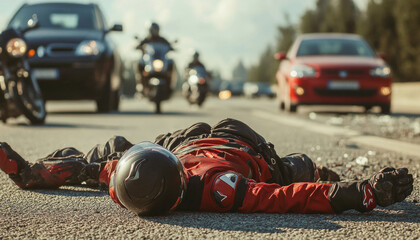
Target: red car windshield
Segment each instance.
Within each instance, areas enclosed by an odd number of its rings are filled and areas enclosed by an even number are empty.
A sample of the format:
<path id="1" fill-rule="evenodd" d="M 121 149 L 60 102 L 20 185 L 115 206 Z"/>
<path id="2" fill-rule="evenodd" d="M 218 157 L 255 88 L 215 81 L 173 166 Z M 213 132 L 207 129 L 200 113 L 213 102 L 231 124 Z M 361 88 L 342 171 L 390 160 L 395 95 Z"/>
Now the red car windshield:
<path id="1" fill-rule="evenodd" d="M 374 52 L 365 41 L 361 40 L 353 39 L 346 39 L 326 38 L 321 39 L 305 39 L 301 42 L 297 52 L 297 57 L 302 56 L 315 56 L 324 55 L 347 56 L 372 57 L 376 57 Z"/>

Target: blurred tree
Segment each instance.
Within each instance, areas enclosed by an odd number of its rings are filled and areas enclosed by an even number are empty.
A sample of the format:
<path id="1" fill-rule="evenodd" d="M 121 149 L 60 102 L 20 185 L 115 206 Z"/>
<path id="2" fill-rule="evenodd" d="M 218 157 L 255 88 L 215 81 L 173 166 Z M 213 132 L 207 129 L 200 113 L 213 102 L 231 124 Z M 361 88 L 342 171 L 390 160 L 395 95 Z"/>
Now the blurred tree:
<path id="1" fill-rule="evenodd" d="M 321 32 L 334 32 L 349 33 L 353 33 L 356 31 L 356 27 L 357 19 L 360 14 L 358 9 L 352 0 L 330 0 L 328 4 L 324 8 L 325 16 L 324 20 L 321 24 L 320 28 Z"/>
<path id="2" fill-rule="evenodd" d="M 284 17 L 286 24 L 278 26 L 278 31 L 276 44 L 277 46 L 275 48 L 270 45 L 269 44 L 261 55 L 257 64 L 252 66 L 249 68 L 248 81 L 253 82 L 261 82 L 276 83 L 275 76 L 279 64 L 274 58 L 274 54 L 278 51 L 284 52 L 288 50 L 296 37 L 296 28 L 291 22 L 289 17 L 286 13 Z"/>
<path id="3" fill-rule="evenodd" d="M 285 20 L 286 24 L 278 27 L 277 44 L 277 51 L 285 52 L 289 49 L 296 37 L 297 32 L 296 27 L 292 24 L 288 15 L 286 13 L 285 18 Z"/>
<path id="4" fill-rule="evenodd" d="M 331 14 L 327 12 L 330 4 L 330 0 L 318 0 L 316 4 L 316 9 L 312 10 L 307 10 L 303 15 L 301 18 L 300 25 L 300 32 L 303 33 L 313 33 L 320 32 L 321 30 L 321 25 L 324 21 L 326 15 Z"/>
<path id="5" fill-rule="evenodd" d="M 405 0 L 403 1 L 394 1 L 395 7 L 395 20 L 397 31 L 397 37 L 399 41 L 399 71 L 398 73 L 400 77 L 406 81 L 420 81 L 420 34 L 419 30 L 420 26 L 420 0 Z"/>
<path id="6" fill-rule="evenodd" d="M 399 75 L 399 38 L 397 37 L 396 20 L 394 11 L 395 7 L 395 0 L 384 0 L 380 1 L 370 0 L 367 5 L 366 11 L 362 15 L 357 25 L 357 33 L 363 36 L 370 45 L 378 52 L 383 53 L 389 56 L 388 62 L 392 69 L 395 75 Z"/>
<path id="7" fill-rule="evenodd" d="M 300 32 L 305 33 L 312 33 L 319 32 L 319 24 L 317 20 L 316 21 L 317 18 L 316 11 L 312 10 L 307 10 L 301 18 L 300 25 Z"/>
<path id="8" fill-rule="evenodd" d="M 232 81 L 241 82 L 242 82 L 246 81 L 248 77 L 248 73 L 246 68 L 243 63 L 242 60 L 239 60 L 238 64 L 234 67 L 232 74 Z"/>
<path id="9" fill-rule="evenodd" d="M 258 67 L 258 81 L 261 82 L 267 82 L 267 83 L 276 81 L 275 80 L 275 74 L 278 64 L 274 58 L 275 51 L 274 51 L 272 46 L 268 45 L 262 55 L 261 55 Z"/>
<path id="10" fill-rule="evenodd" d="M 218 94 L 220 89 L 220 87 L 221 83 L 225 80 L 222 77 L 219 69 L 213 69 L 211 72 L 211 78 L 209 82 L 210 90 L 210 92 L 214 94 Z"/>
<path id="11" fill-rule="evenodd" d="M 249 67 L 248 73 L 248 77 L 247 81 L 250 82 L 258 82 L 259 80 L 258 73 L 259 69 L 259 65 L 255 64 L 257 65 L 253 65 Z"/>
<path id="12" fill-rule="evenodd" d="M 278 66 L 278 62 L 274 59 L 274 55 L 275 53 L 274 48 L 270 45 L 268 45 L 265 50 L 260 57 L 259 62 L 255 65 L 251 66 L 248 73 L 248 81 L 251 82 L 259 82 L 274 83 L 275 81 L 275 76 Z"/>
<path id="13" fill-rule="evenodd" d="M 402 1 L 390 0 L 369 0 L 366 11 L 363 15 L 358 24 L 357 32 L 363 36 L 373 47 L 378 52 L 385 53 L 388 57 L 388 62 L 392 69 L 395 81 L 420 81 L 420 34 L 417 29 L 420 27 L 420 1 L 416 0 L 406 0 Z"/>
<path id="14" fill-rule="evenodd" d="M 356 31 L 357 19 L 360 13 L 358 9 L 352 0 L 318 0 L 316 4 L 316 10 L 307 10 L 301 18 L 300 27 L 300 32 L 305 33 L 328 32 L 336 32 L 353 33 Z"/>

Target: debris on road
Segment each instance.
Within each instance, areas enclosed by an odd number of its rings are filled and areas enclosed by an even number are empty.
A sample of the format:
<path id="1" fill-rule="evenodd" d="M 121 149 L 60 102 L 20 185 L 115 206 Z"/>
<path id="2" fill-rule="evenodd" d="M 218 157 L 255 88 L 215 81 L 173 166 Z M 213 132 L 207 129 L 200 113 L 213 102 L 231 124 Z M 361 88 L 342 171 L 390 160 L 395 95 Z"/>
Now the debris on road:
<path id="1" fill-rule="evenodd" d="M 357 164 L 362 165 L 367 165 L 368 163 L 368 158 L 363 156 L 360 156 L 356 158 L 355 161 Z"/>
<path id="2" fill-rule="evenodd" d="M 414 116 L 397 115 L 365 114 L 350 114 L 346 113 L 340 114 L 336 113 L 332 114 L 318 114 L 314 112 L 309 112 L 308 118 L 311 120 L 336 126 L 345 126 L 349 128 L 365 134 L 400 140 L 415 143 L 420 143 L 420 117 Z"/>

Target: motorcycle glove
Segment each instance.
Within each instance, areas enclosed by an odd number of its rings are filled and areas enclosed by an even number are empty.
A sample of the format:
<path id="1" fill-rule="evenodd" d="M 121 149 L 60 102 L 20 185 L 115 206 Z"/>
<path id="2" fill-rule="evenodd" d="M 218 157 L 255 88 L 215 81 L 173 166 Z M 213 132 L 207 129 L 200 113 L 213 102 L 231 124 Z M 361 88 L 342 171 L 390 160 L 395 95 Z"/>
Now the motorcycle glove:
<path id="1" fill-rule="evenodd" d="M 406 197 L 410 195 L 413 189 L 413 178 L 406 168 L 397 169 L 388 167 L 381 170 L 372 176 L 369 180 L 353 182 L 339 182 L 332 185 L 328 194 L 331 206 L 336 213 L 340 213 L 346 210 L 354 209 L 360 212 L 372 211 L 377 205 L 385 207 L 397 202 L 403 201 Z"/>

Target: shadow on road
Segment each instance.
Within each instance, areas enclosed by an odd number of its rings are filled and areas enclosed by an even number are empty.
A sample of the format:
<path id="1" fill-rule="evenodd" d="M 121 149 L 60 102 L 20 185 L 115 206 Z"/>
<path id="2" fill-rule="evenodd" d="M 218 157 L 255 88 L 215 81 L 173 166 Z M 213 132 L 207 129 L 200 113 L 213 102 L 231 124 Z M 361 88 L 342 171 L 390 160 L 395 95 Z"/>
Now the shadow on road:
<path id="1" fill-rule="evenodd" d="M 341 225 L 339 222 L 390 222 L 413 223 L 420 223 L 420 219 L 414 216 L 419 212 L 415 209 L 397 210 L 399 206 L 395 206 L 392 211 L 391 209 L 384 210 L 380 209 L 369 213 L 359 213 L 355 211 L 350 211 L 343 214 L 336 215 L 328 214 L 271 214 L 259 213 L 251 214 L 229 213 L 208 213 L 186 212 L 175 212 L 167 216 L 155 217 L 148 217 L 145 219 L 155 222 L 183 227 L 186 227 L 224 231 L 236 231 L 266 233 L 281 233 L 291 229 L 327 230 L 334 231 L 348 226 Z M 415 207 L 410 203 L 404 203 L 410 205 L 410 208 Z"/>
<path id="2" fill-rule="evenodd" d="M 129 116 L 133 115 L 156 116 L 156 117 L 161 116 L 204 116 L 205 114 L 206 113 L 198 112 L 184 112 L 168 111 L 164 111 L 160 114 L 157 114 L 152 111 L 125 111 L 106 113 L 98 113 L 90 111 L 55 111 L 51 112 L 48 112 L 48 115 L 85 115 L 106 116 Z"/>
<path id="3" fill-rule="evenodd" d="M 76 197 L 99 197 L 106 196 L 108 195 L 107 191 L 102 191 L 97 188 L 92 188 L 80 186 L 70 186 L 72 187 L 66 187 L 72 189 L 61 188 L 52 190 L 44 189 L 28 190 L 30 191 L 42 194 L 48 195 Z"/>
<path id="4" fill-rule="evenodd" d="M 353 210 L 340 214 L 281 214 L 259 213 L 246 214 L 238 213 L 219 213 L 197 212 L 178 212 L 176 211 L 164 216 L 142 217 L 146 220 L 158 223 L 181 227 L 222 231 L 231 231 L 263 233 L 281 233 L 295 229 L 336 231 L 344 228 L 348 228 L 353 224 L 369 222 L 382 223 L 385 225 L 388 223 L 420 223 L 418 216 L 419 206 L 414 203 L 405 201 L 394 205 L 390 208 L 379 208 L 367 213 L 359 213 Z M 73 197 L 103 197 L 108 195 L 106 191 L 101 191 L 96 188 L 91 188 L 83 186 L 67 186 L 59 189 L 51 190 L 30 190 L 34 192 L 47 195 Z"/>
<path id="5" fill-rule="evenodd" d="M 163 224 L 176 225 L 181 227 L 204 228 L 222 231 L 238 231 L 264 233 L 281 233 L 285 231 L 281 228 L 306 229 L 319 229 L 337 230 L 343 227 L 341 225 L 328 221 L 331 217 L 324 215 L 314 215 L 292 214 L 246 214 L 224 213 L 198 213 L 180 212 L 178 213 L 174 213 L 169 216 L 157 217 L 149 217 L 148 220 Z"/>
<path id="6" fill-rule="evenodd" d="M 124 111 L 122 112 L 118 112 L 110 113 L 110 115 L 138 115 L 157 116 L 155 117 L 164 116 L 193 116 L 197 117 L 206 115 L 204 113 L 194 112 L 183 112 L 167 111 L 163 111 L 161 114 L 157 114 L 153 112 L 137 111 Z"/>
<path id="7" fill-rule="evenodd" d="M 392 113 L 391 116 L 398 117 L 402 117 L 415 118 L 419 118 L 420 116 L 420 114 L 410 113 L 398 112 L 394 112 L 396 113 Z"/>
<path id="8" fill-rule="evenodd" d="M 77 128 L 96 129 L 102 129 L 117 130 L 122 129 L 122 127 L 116 126 L 103 125 L 93 124 L 78 124 L 56 123 L 48 122 L 48 120 L 45 124 L 41 125 L 31 125 L 23 123 L 9 124 L 11 126 L 15 126 L 31 128 Z"/>

